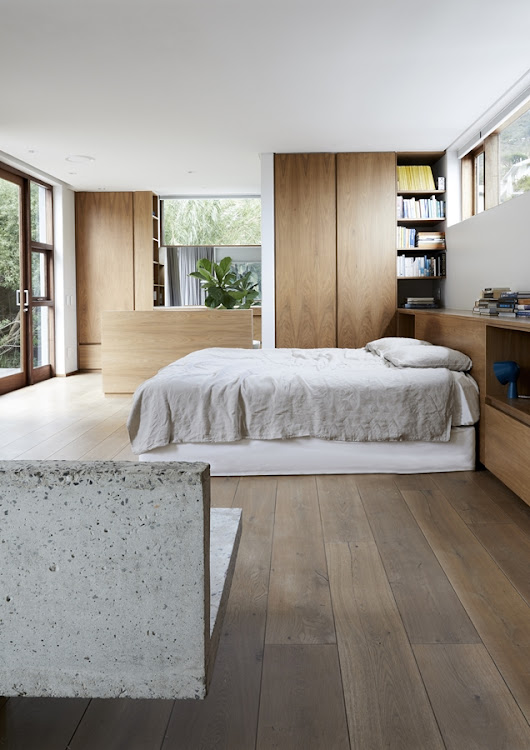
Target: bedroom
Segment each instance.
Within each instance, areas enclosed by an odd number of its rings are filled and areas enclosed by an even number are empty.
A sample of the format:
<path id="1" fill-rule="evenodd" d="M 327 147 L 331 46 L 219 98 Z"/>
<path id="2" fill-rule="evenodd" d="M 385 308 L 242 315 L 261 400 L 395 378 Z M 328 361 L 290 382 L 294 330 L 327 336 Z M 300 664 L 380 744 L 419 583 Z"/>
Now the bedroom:
<path id="1" fill-rule="evenodd" d="M 169 66 L 156 66 L 158 46 L 175 56 L 174 28 L 163 28 L 153 18 L 153 5 L 105 3 L 106 26 L 96 6 L 69 10 L 60 19 L 52 15 L 62 4 L 32 9 L 35 27 L 29 26 L 36 53 L 46 53 L 58 107 L 68 106 L 56 119 L 45 106 L 46 85 L 24 61 L 11 72 L 10 100 L 2 119 L 2 161 L 55 176 L 57 373 L 76 371 L 74 192 L 105 190 L 156 190 L 160 195 L 201 193 L 203 184 L 213 193 L 261 193 L 265 212 L 272 200 L 272 152 L 445 150 L 507 92 L 508 101 L 529 85 L 519 80 L 529 67 L 525 50 L 513 42 L 513 18 L 499 21 L 496 9 L 452 3 L 425 20 L 419 12 L 406 20 L 405 29 L 413 23 L 423 50 L 402 51 L 402 67 L 417 69 L 419 91 L 432 69 L 433 46 L 441 42 L 445 52 L 433 54 L 445 76 L 444 95 L 432 95 L 449 103 L 436 113 L 405 113 L 400 109 L 395 66 L 384 54 L 385 45 L 393 51 L 394 25 L 404 20 L 389 12 L 387 25 L 378 18 L 383 4 L 359 12 L 356 34 L 351 14 L 347 24 L 332 16 L 328 6 L 273 3 L 266 13 L 262 4 L 222 8 L 239 12 L 235 19 L 222 19 L 220 4 L 206 28 L 203 46 L 209 47 L 200 84 L 207 82 L 219 55 L 218 28 L 234 43 L 222 45 L 225 64 L 241 68 L 242 53 L 251 61 L 261 54 L 280 63 L 269 83 L 273 99 L 256 100 L 245 93 L 252 81 L 247 78 L 228 87 L 232 116 L 216 117 L 212 130 L 206 128 L 205 119 L 164 112 L 156 118 L 147 103 L 154 97 L 151 79 Z M 395 603 L 400 587 L 407 597 L 411 588 L 426 590 L 441 584 L 447 609 L 461 604 L 454 599 L 447 581 L 468 591 L 464 609 L 482 623 L 484 611 L 476 613 L 474 592 L 494 605 L 501 597 L 506 576 L 484 547 L 521 538 L 528 525 L 526 509 L 484 471 L 440 489 L 403 486 L 382 477 L 354 480 L 320 479 L 215 480 L 216 503 L 241 505 L 254 517 L 240 553 L 241 565 L 254 566 L 254 576 L 239 576 L 223 658 L 220 661 L 216 699 L 199 706 L 175 705 L 165 747 L 347 747 L 354 679 L 350 688 L 342 688 L 334 633 L 331 633 L 325 554 L 341 551 L 340 545 L 353 525 L 368 555 L 376 543 L 386 569 L 379 585 L 393 572 L 390 615 L 394 623 L 400 608 Z M 466 674 L 477 680 L 474 694 L 481 694 L 487 707 L 477 721 L 507 735 L 517 748 L 510 726 L 520 727 L 519 704 L 504 690 L 507 678 L 469 629 L 460 642 L 437 652 L 425 638 L 412 648 L 401 625 L 399 642 L 389 644 L 388 659 L 398 661 L 401 676 L 369 699 L 380 700 L 380 715 L 393 738 L 404 728 L 425 727 L 425 719 L 415 715 L 416 697 L 409 699 L 400 681 L 424 657 L 423 674 L 433 703 L 438 689 L 445 692 L 436 706 L 444 740 L 396 740 L 395 747 L 461 747 L 479 743 L 461 722 L 451 734 L 446 717 L 460 700 L 470 717 L 478 707 L 455 689 L 455 675 L 466 685 Z M 127 402 L 103 397 L 84 375 L 58 380 L 74 391 L 55 401 L 48 382 L 39 386 L 50 404 L 39 403 L 37 388 L 0 398 L 4 416 L 9 404 L 10 458 L 106 457 L 128 454 L 123 441 Z M 446 230 L 449 249 L 445 306 L 469 309 L 481 288 L 492 285 L 512 286 L 530 283 L 525 269 L 529 196 L 525 195 Z M 166 706 L 124 703 L 114 709 L 95 700 L 84 714 L 86 705 L 49 701 L 7 701 L 8 731 L 31 748 L 31 737 L 40 736 L 38 747 L 66 747 L 79 722 L 78 738 L 70 745 L 80 747 L 161 747 L 169 718 Z M 410 508 L 418 509 L 419 493 L 431 491 L 446 510 L 463 557 L 484 566 L 485 576 L 469 582 L 463 569 L 454 570 L 424 518 L 421 529 Z M 374 65 L 375 81 L 332 75 L 354 36 L 364 60 L 373 58 L 366 46 L 375 42 L 372 33 L 364 41 L 359 29 L 386 27 Z M 126 39 L 136 38 L 135 21 L 150 40 L 148 47 L 155 57 L 146 68 L 150 74 L 139 92 L 139 62 Z M 398 549 L 417 544 L 432 577 L 426 585 L 405 571 L 406 559 L 398 559 Z M 499 637 L 508 647 L 497 661 L 513 666 L 516 683 L 526 641 L 513 632 Z M 289 123 L 292 130 L 280 142 L 263 132 L 265 113 L 283 111 L 271 119 Z M 470 57 L 482 60 L 482 47 L 489 40 L 496 58 L 485 60 L 483 77 L 468 69 Z M 287 613 L 282 607 L 289 574 L 302 600 Z M 189 7 L 189 24 L 180 30 L 182 45 L 205 22 Z M 117 97 L 114 81 L 98 92 L 111 59 L 121 62 L 113 71 L 121 86 Z M 330 106 L 350 135 L 333 132 L 325 138 Z M 10 15 L 5 27 L 15 40 L 28 21 Z M 523 541 L 510 580 L 519 581 L 526 547 Z M 73 166 L 65 155 L 95 154 L 96 161 Z M 372 88 L 390 84 L 388 98 L 372 104 Z M 238 172 L 237 141 L 247 154 L 247 171 Z M 263 234 L 264 253 L 271 249 L 271 212 Z M 264 331 L 273 332 L 272 307 L 263 309 Z M 81 119 L 102 139 L 83 140 Z M 57 409 L 55 432 L 47 426 L 46 411 Z M 523 3 L 508 6 L 521 19 L 529 12 Z M 240 113 L 255 110 L 262 122 L 252 124 Z M 208 135 L 222 144 L 222 153 L 209 151 Z M 104 163 L 114 161 L 114 178 L 102 176 Z M 35 107 L 42 106 L 44 117 L 30 129 Z M 311 92 L 304 88 L 304 59 L 311 75 Z M 301 106 L 312 94 L 320 97 L 309 112 Z M 303 557 L 291 557 L 291 540 L 296 539 Z M 46 146 L 44 130 L 56 131 L 56 141 Z M 389 537 L 393 523 L 408 539 Z M 170 151 L 171 139 L 184 142 L 183 150 Z M 156 168 L 160 176 L 142 176 L 142 168 Z M 115 119 L 118 137 L 109 139 L 110 122 Z M 345 2 L 331 6 L 337 14 L 347 12 Z M 322 59 L 313 51 L 326 36 Z M 467 663 L 472 651 L 481 651 L 480 660 Z M 190 112 L 202 111 L 198 100 L 190 102 Z M 213 105 L 220 106 L 220 89 L 215 87 Z M 334 570 L 343 572 L 342 558 L 335 559 Z M 273 288 L 273 266 L 264 262 Z M 191 84 L 182 84 L 180 93 L 190 95 Z M 382 512 L 385 501 L 395 501 L 387 514 Z M 313 558 L 313 575 L 302 560 Z M 219 170 L 206 179 L 207 164 Z M 313 67 L 303 54 L 311 46 Z M 445 677 L 439 684 L 432 672 L 441 671 Z M 462 670 L 451 659 L 458 652 Z M 124 157 L 119 158 L 118 142 L 124 145 Z M 29 94 L 17 100 L 16 89 Z M 417 593 L 414 606 L 423 613 Z M 57 44 L 58 60 L 49 51 Z"/>

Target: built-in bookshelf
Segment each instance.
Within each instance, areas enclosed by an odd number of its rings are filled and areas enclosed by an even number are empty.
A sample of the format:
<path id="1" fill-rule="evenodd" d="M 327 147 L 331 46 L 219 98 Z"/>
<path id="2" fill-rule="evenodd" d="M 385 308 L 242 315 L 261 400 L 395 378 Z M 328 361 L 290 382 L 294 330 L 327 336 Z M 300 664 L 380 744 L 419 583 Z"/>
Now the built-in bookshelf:
<path id="1" fill-rule="evenodd" d="M 398 307 L 403 307 L 409 298 L 422 299 L 433 298 L 436 306 L 443 307 L 443 281 L 446 275 L 445 221 L 445 172 L 443 160 L 444 154 L 440 152 L 397 153 L 397 187 L 396 208 L 397 224 L 396 241 L 397 299 Z"/>
<path id="2" fill-rule="evenodd" d="M 158 196 L 153 193 L 152 200 L 152 231 L 153 253 L 153 306 L 165 306 L 165 272 L 164 265 L 161 261 L 160 250 L 160 202 Z"/>

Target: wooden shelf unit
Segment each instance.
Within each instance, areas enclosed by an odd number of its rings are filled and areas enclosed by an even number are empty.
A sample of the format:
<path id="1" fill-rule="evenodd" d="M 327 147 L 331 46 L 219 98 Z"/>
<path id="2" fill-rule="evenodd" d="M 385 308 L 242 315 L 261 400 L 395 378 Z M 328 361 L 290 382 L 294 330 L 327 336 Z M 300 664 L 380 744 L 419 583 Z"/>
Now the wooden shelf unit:
<path id="1" fill-rule="evenodd" d="M 476 315 L 469 311 L 443 310 L 409 310 L 399 309 L 398 314 L 398 335 L 414 337 L 460 350 L 472 358 L 473 364 L 471 373 L 479 385 L 480 395 L 481 417 L 479 425 L 479 460 L 496 476 L 526 502 L 530 503 L 530 399 L 507 399 L 507 386 L 498 382 L 493 370 L 493 362 L 511 360 L 519 364 L 518 392 L 522 395 L 530 395 L 530 321 L 515 318 L 507 319 Z"/>
<path id="2" fill-rule="evenodd" d="M 440 306 L 443 307 L 442 286 L 445 275 L 434 276 L 397 276 L 397 301 L 398 307 L 402 307 L 408 297 L 424 297 L 433 296 Z M 413 153 L 397 153 L 397 166 L 403 166 L 426 165 L 431 167 L 435 183 L 438 177 L 445 177 L 445 170 L 443 164 L 444 152 L 413 152 Z M 418 228 L 423 231 L 431 228 L 445 233 L 445 216 L 441 218 L 405 218 L 396 216 L 396 227 Z M 439 258 L 446 253 L 446 249 L 440 248 L 396 247 L 396 256 Z M 397 197 L 422 199 L 434 196 L 438 199 L 445 200 L 445 190 L 400 189 L 396 173 Z"/>
<path id="3" fill-rule="evenodd" d="M 152 235 L 153 257 L 153 307 L 165 306 L 165 272 L 164 265 L 160 260 L 160 242 L 161 238 L 160 215 L 160 201 L 158 196 L 153 193 L 152 200 Z"/>

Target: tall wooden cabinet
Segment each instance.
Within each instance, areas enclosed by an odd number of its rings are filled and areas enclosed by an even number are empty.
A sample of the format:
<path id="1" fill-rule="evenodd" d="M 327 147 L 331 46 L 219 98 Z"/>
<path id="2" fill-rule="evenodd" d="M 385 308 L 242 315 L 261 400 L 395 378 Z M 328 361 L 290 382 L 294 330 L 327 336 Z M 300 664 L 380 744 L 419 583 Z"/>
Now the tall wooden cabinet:
<path id="1" fill-rule="evenodd" d="M 338 154 L 275 154 L 276 347 L 360 347 L 372 339 L 394 333 L 396 304 L 395 217 L 396 157 L 394 153 Z"/>
<path id="2" fill-rule="evenodd" d="M 364 346 L 368 341 L 395 333 L 396 290 L 395 275 L 395 188 L 396 158 L 395 153 L 341 153 L 336 156 L 337 176 L 337 346 L 343 348 L 354 348 Z"/>
<path id="3" fill-rule="evenodd" d="M 153 201 L 159 199 L 150 192 L 76 192 L 76 266 L 77 288 L 78 344 L 79 369 L 101 369 L 101 314 L 103 310 L 151 310 L 153 305 Z"/>
<path id="4" fill-rule="evenodd" d="M 336 179 L 334 154 L 276 154 L 275 159 L 275 249 L 276 304 L 276 347 L 336 347 Z"/>

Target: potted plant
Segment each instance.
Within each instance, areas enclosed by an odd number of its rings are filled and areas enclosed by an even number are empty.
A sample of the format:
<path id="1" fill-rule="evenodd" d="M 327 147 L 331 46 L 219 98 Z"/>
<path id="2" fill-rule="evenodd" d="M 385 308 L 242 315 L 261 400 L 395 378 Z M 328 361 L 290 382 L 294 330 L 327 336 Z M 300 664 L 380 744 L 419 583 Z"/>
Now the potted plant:
<path id="1" fill-rule="evenodd" d="M 238 309 L 248 309 L 254 304 L 258 296 L 257 285 L 250 282 L 251 272 L 239 275 L 231 269 L 232 259 L 226 256 L 218 264 L 204 258 L 198 260 L 196 264 L 196 271 L 188 274 L 201 280 L 201 289 L 206 290 L 207 294 L 205 301 L 205 305 L 211 308 Z"/>

